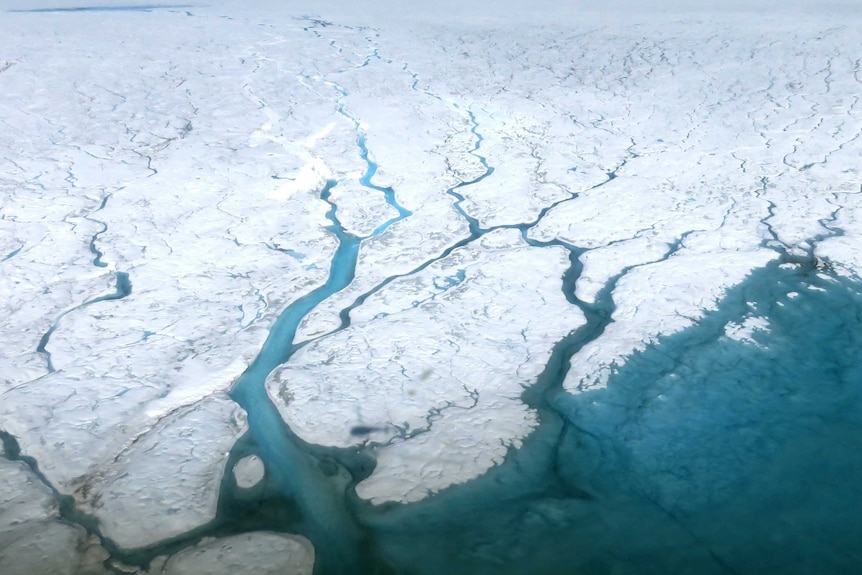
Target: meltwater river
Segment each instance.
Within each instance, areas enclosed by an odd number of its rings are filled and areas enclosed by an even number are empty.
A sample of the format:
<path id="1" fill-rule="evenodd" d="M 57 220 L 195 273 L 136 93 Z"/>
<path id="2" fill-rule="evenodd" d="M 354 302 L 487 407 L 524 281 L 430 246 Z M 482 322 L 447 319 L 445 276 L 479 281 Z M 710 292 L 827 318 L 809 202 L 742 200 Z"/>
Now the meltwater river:
<path id="1" fill-rule="evenodd" d="M 574 282 L 579 274 L 578 251 L 570 245 L 572 266 L 560 287 L 584 312 L 589 323 L 556 344 L 546 368 L 522 399 L 540 413 L 541 425 L 504 462 L 479 478 L 413 504 L 373 506 L 358 499 L 352 488 L 372 471 L 374 462 L 361 448 L 339 449 L 308 445 L 291 432 L 265 394 L 266 375 L 297 351 L 292 339 L 302 319 L 324 299 L 347 286 L 353 278 L 361 239 L 344 232 L 329 194 L 337 182 L 330 181 L 320 194 L 331 205 L 327 217 L 339 241 L 327 283 L 290 305 L 278 320 L 258 358 L 232 390 L 232 397 L 248 412 L 249 432 L 232 453 L 232 461 L 254 452 L 264 460 L 267 472 L 264 485 L 250 494 L 225 481 L 216 527 L 219 534 L 263 528 L 300 533 L 311 539 L 317 552 L 316 574 L 440 574 L 783 573 L 849 572 L 862 563 L 857 537 L 862 531 L 860 473 L 862 466 L 862 285 L 818 271 L 814 266 L 782 258 L 753 273 L 696 326 L 662 340 L 630 358 L 604 388 L 574 396 L 561 391 L 572 356 L 587 342 L 600 336 L 613 310 L 613 279 L 591 306 L 574 298 Z M 410 213 L 396 202 L 394 191 L 371 184 L 374 168 L 360 135 L 357 140 L 369 168 L 361 183 L 381 192 L 400 215 L 375 229 L 374 236 Z M 470 236 L 450 247 L 432 262 L 489 232 L 461 209 L 458 187 L 448 191 L 470 226 Z M 764 327 L 741 339 L 728 338 L 728 329 L 754 315 Z M 538 248 L 547 245 L 527 239 L 530 222 L 517 225 L 526 241 Z M 342 329 L 350 324 L 349 313 L 364 297 L 342 313 Z"/>

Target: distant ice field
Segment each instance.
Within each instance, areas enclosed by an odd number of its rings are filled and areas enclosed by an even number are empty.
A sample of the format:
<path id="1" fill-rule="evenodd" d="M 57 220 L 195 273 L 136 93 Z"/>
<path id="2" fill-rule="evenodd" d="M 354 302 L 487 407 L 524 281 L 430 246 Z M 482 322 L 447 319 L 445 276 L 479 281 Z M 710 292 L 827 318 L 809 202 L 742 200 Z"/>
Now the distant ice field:
<path id="1" fill-rule="evenodd" d="M 860 570 L 862 439 L 862 178 L 862 13 L 851 3 L 797 3 L 775 12 L 762 3 L 560 3 L 343 6 L 339 3 L 36 3 L 7 0 L 0 10 L 0 575 L 144 573 L 484 574 L 851 573 Z"/>

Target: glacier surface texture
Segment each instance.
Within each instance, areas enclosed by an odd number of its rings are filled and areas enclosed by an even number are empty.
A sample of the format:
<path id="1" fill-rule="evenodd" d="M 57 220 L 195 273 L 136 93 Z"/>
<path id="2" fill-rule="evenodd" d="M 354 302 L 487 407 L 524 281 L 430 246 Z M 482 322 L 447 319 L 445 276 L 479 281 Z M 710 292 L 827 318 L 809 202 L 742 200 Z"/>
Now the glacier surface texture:
<path id="1" fill-rule="evenodd" d="M 710 6 L 530 2 L 503 7 L 486 2 L 425 5 L 288 2 L 173 4 L 4 0 L 0 25 L 0 575 L 361 574 L 400 575 L 805 574 L 862 572 L 862 8 L 850 3 L 768 10 L 766 1 Z"/>

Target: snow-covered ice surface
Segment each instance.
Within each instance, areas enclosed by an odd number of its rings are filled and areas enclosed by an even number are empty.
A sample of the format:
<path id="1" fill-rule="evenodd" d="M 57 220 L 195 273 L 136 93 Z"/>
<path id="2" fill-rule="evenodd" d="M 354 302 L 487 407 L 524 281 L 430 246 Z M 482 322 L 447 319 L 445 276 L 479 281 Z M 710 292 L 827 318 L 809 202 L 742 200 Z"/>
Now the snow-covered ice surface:
<path id="1" fill-rule="evenodd" d="M 862 436 L 862 103 L 862 10 L 850 3 L 768 10 L 764 1 L 698 9 L 670 0 L 648 10 L 613 1 L 597 12 L 577 3 L 536 2 L 506 7 L 451 2 L 423 8 L 390 1 L 362 10 L 326 3 L 141 4 L 4 1 L 0 31 L 0 574 L 213 573 L 832 573 L 860 571 Z"/>
<path id="2" fill-rule="evenodd" d="M 250 488 L 260 483 L 265 475 L 265 467 L 262 460 L 257 455 L 249 455 L 238 461 L 233 468 L 236 485 L 241 488 Z"/>
<path id="3" fill-rule="evenodd" d="M 39 482 L 24 463 L 2 459 L 0 463 L 0 573 L 74 573 L 79 563 L 77 549 L 86 538 L 86 530 L 77 526 L 63 523 L 60 519 L 56 503 L 50 490 Z"/>
<path id="4" fill-rule="evenodd" d="M 196 575 L 202 573 L 213 575 L 233 575 L 237 573 L 252 572 L 262 575 L 312 575 L 314 552 L 309 542 L 301 537 L 272 533 L 251 532 L 246 534 L 225 537 L 218 540 L 204 541 L 194 547 L 176 554 L 167 561 L 163 569 L 156 572 L 165 575 Z M 253 557 L 253 569 L 248 560 Z"/>

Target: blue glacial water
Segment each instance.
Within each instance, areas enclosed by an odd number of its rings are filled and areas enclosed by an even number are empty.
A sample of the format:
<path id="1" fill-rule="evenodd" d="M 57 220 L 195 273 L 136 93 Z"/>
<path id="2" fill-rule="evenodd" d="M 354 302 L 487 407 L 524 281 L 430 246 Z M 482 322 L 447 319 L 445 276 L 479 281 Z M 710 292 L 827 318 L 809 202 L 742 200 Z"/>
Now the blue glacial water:
<path id="1" fill-rule="evenodd" d="M 103 222 L 93 218 L 93 214 L 94 214 L 104 209 L 111 195 L 106 195 L 103 199 L 99 207 L 87 217 L 93 221 L 99 223 L 102 228 L 92 236 L 89 246 L 89 248 L 94 257 L 93 264 L 98 267 L 107 267 L 106 263 L 102 261 L 103 252 L 98 249 L 97 244 L 99 238 L 103 233 L 107 231 L 107 225 Z"/>
<path id="2" fill-rule="evenodd" d="M 269 371 L 296 351 L 290 342 L 301 319 L 320 301 L 352 280 L 360 240 L 342 232 L 334 203 L 328 216 L 340 241 L 328 283 L 286 309 L 258 359 L 232 394 L 249 413 L 250 432 L 232 452 L 232 461 L 252 452 L 262 457 L 268 472 L 262 486 L 253 490 L 238 490 L 228 475 L 222 487 L 219 515 L 208 534 L 270 528 L 309 536 L 317 552 L 316 574 L 425 574 L 430 575 L 748 573 L 765 574 L 851 573 L 862 568 L 857 543 L 862 530 L 860 475 L 862 448 L 862 285 L 835 277 L 818 276 L 812 264 L 780 265 L 785 258 L 756 271 L 694 327 L 660 341 L 630 358 L 603 389 L 572 396 L 561 389 L 571 358 L 586 343 L 601 336 L 613 310 L 614 277 L 591 306 L 576 299 L 573 286 L 580 272 L 579 249 L 561 243 L 530 240 L 526 233 L 550 208 L 532 222 L 500 226 L 521 229 L 525 242 L 538 248 L 558 244 L 570 250 L 570 268 L 561 279 L 568 302 L 583 309 L 589 323 L 554 345 L 552 355 L 536 384 L 524 392 L 523 400 L 539 412 L 541 424 L 506 461 L 479 478 L 414 504 L 373 506 L 356 498 L 353 487 L 373 471 L 373 460 L 360 449 L 334 449 L 305 444 L 289 430 L 267 398 L 262 382 Z M 449 190 L 457 210 L 470 225 L 470 234 L 416 270 L 495 229 L 485 229 L 460 206 L 465 197 L 458 191 L 494 173 L 479 152 L 482 141 L 475 116 L 469 113 L 476 144 L 471 153 L 484 165 L 484 174 Z M 730 339 L 724 331 L 728 322 L 741 323 L 751 314 L 766 318 L 769 330 L 753 332 L 751 343 Z M 366 293 L 341 312 L 341 329 L 350 325 L 350 312 L 365 301 Z M 369 163 L 363 184 L 370 187 L 375 167 Z M 358 131 L 357 144 L 367 163 L 367 146 Z M 671 257 L 683 242 L 681 237 L 663 257 Z M 395 207 L 393 194 L 377 187 Z M 441 290 L 457 278 L 442 279 Z M 331 182 L 321 196 L 327 202 Z"/>
<path id="3" fill-rule="evenodd" d="M 256 452 L 265 462 L 267 474 L 266 497 L 272 499 L 274 507 L 287 505 L 287 509 L 277 514 L 278 520 L 272 528 L 290 526 L 303 532 L 318 546 L 328 549 L 331 553 L 321 561 L 327 570 L 356 570 L 360 561 L 355 550 L 362 535 L 353 517 L 347 512 L 342 472 L 333 461 L 329 467 L 322 462 L 324 456 L 314 454 L 311 449 L 293 434 L 267 396 L 264 384 L 269 373 L 290 358 L 297 348 L 292 344 L 296 331 L 304 317 L 326 298 L 348 285 L 354 277 L 360 239 L 344 231 L 337 217 L 337 206 L 329 201 L 332 189 L 338 182 L 329 181 L 321 194 L 321 199 L 331 204 L 326 216 L 332 225 L 328 228 L 339 240 L 329 276 L 324 284 L 291 304 L 279 317 L 257 358 L 235 385 L 230 396 L 248 412 L 249 436 L 237 445 L 233 460 L 250 452 Z M 231 519 L 225 520 L 223 516 L 246 513 L 246 506 L 239 502 L 221 502 L 222 523 L 231 524 Z M 261 501 L 251 502 L 252 511 L 259 511 Z M 232 492 L 227 485 L 222 495 Z M 290 524 L 302 520 L 302 527 Z"/>
<path id="4" fill-rule="evenodd" d="M 360 156 L 366 163 L 367 167 L 366 171 L 359 181 L 364 186 L 383 193 L 387 204 L 396 209 L 399 214 L 376 227 L 370 236 L 375 236 L 381 234 L 390 226 L 398 221 L 410 216 L 412 212 L 402 206 L 397 202 L 393 188 L 377 186 L 372 181 L 373 176 L 377 173 L 378 165 L 368 157 L 369 152 L 367 147 L 365 134 L 359 130 L 357 125 L 357 144 L 361 151 Z"/>
<path id="5" fill-rule="evenodd" d="M 688 330 L 665 339 L 629 359 L 604 389 L 575 396 L 559 392 L 566 354 L 554 358 L 527 399 L 540 410 L 542 425 L 520 449 L 485 476 L 414 505 L 356 509 L 374 542 L 380 572 L 443 574 L 758 573 L 856 573 L 862 565 L 862 514 L 862 358 L 862 285 L 845 280 L 827 279 L 772 265 L 754 273 L 744 284 L 730 291 L 718 310 Z M 748 301 L 770 321 L 770 331 L 755 332 L 753 344 L 726 338 L 724 328 L 728 321 L 741 322 L 749 308 Z M 557 347 L 576 347 L 583 332 Z"/>
<path id="6" fill-rule="evenodd" d="M 398 215 L 391 218 L 376 227 L 368 237 L 373 237 L 381 234 L 393 224 L 410 216 L 413 212 L 399 205 L 393 187 L 384 187 L 374 184 L 372 180 L 379 168 L 378 164 L 369 157 L 366 135 L 361 126 L 361 122 L 347 111 L 342 99 L 349 96 L 349 92 L 337 84 L 333 84 L 333 87 L 340 96 L 340 100 L 337 106 L 337 112 L 353 124 L 356 137 L 356 143 L 359 150 L 359 155 L 366 165 L 365 173 L 359 178 L 359 183 L 363 186 L 383 194 L 387 204 L 396 209 Z"/>
<path id="7" fill-rule="evenodd" d="M 443 574 L 552 574 L 733 573 L 772 574 L 855 573 L 862 564 L 858 543 L 862 525 L 862 374 L 862 285 L 845 279 L 820 276 L 804 266 L 782 266 L 777 262 L 754 272 L 744 283 L 729 291 L 719 307 L 691 328 L 662 340 L 630 358 L 603 389 L 572 396 L 560 390 L 572 354 L 607 325 L 607 296 L 588 314 L 589 324 L 556 344 L 549 365 L 523 399 L 539 411 L 542 425 L 506 461 L 481 477 L 415 504 L 372 506 L 357 499 L 351 488 L 371 471 L 374 463 L 359 450 L 340 450 L 307 445 L 290 433 L 251 374 L 233 395 L 249 412 L 251 432 L 237 447 L 232 460 L 253 452 L 265 459 L 268 475 L 262 488 L 239 490 L 226 478 L 214 534 L 261 528 L 303 533 L 313 541 L 318 554 L 316 573 Z M 752 342 L 730 339 L 724 330 L 729 322 L 740 323 L 751 313 L 769 320 L 767 330 L 752 332 Z M 352 266 L 349 237 L 337 262 Z M 259 360 L 274 364 L 284 357 Z"/>
<path id="8" fill-rule="evenodd" d="M 571 358 L 583 344 L 601 335 L 613 308 L 611 282 L 592 307 L 569 297 L 586 312 L 588 324 L 557 343 L 544 372 L 522 398 L 540 413 L 541 426 L 506 461 L 481 477 L 414 504 L 373 506 L 356 498 L 352 488 L 372 471 L 374 463 L 361 449 L 334 449 L 305 444 L 284 425 L 262 387 L 266 374 L 296 351 L 290 342 L 301 319 L 328 294 L 351 282 L 360 240 L 341 231 L 334 203 L 328 215 L 340 243 L 327 284 L 287 308 L 258 359 L 237 385 L 232 395 L 249 413 L 250 433 L 235 448 L 231 461 L 253 452 L 264 459 L 268 474 L 262 487 L 241 491 L 226 477 L 218 516 L 209 534 L 266 528 L 301 533 L 311 539 L 317 551 L 316 573 L 441 574 L 483 574 L 852 573 L 862 565 L 857 543 L 862 532 L 862 482 L 862 285 L 842 278 L 818 275 L 814 266 L 775 262 L 754 272 L 745 282 L 729 291 L 717 309 L 687 330 L 663 339 L 629 359 L 602 389 L 571 396 L 561 389 Z M 767 319 L 768 329 L 751 333 L 752 341 L 738 341 L 725 335 L 728 322 L 741 323 L 751 314 Z M 570 295 L 579 270 L 574 252 L 571 269 L 563 276 L 563 291 Z M 349 311 L 342 315 L 343 327 L 349 324 Z M 332 181 L 320 196 L 327 201 Z"/>

